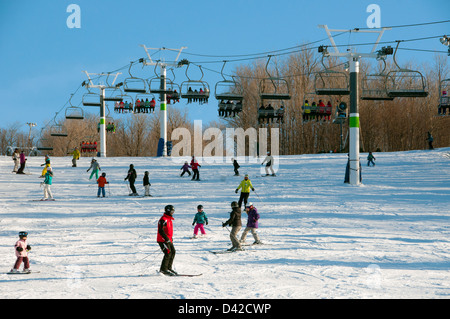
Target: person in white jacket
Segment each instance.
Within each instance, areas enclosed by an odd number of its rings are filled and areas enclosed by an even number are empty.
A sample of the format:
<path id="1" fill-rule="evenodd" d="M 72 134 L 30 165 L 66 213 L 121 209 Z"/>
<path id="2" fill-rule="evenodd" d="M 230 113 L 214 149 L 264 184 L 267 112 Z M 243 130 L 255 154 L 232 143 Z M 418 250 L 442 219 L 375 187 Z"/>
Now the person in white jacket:
<path id="1" fill-rule="evenodd" d="M 267 156 L 266 157 L 262 163 L 261 165 L 264 165 L 266 162 L 265 173 L 266 171 L 266 176 L 269 176 L 269 168 L 271 172 L 272 177 L 273 176 L 275 176 L 275 173 L 273 169 L 274 160 L 270 152 L 267 152 Z"/>
<path id="2" fill-rule="evenodd" d="M 17 172 L 19 168 L 20 162 L 20 154 L 18 148 L 16 148 L 12 156 L 12 158 L 14 162 L 14 167 L 13 172 Z"/>

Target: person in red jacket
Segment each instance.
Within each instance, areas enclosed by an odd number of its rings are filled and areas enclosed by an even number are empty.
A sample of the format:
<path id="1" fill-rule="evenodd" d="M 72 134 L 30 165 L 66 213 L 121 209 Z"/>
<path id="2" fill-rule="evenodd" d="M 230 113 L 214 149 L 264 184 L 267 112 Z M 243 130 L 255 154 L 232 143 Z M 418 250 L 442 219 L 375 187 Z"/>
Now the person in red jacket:
<path id="1" fill-rule="evenodd" d="M 100 193 L 102 193 L 102 196 L 105 197 L 105 185 L 110 183 L 106 181 L 106 173 L 102 173 L 102 175 L 98 178 L 97 182 L 98 184 L 98 188 L 97 197 L 100 197 Z"/>
<path id="2" fill-rule="evenodd" d="M 191 180 L 195 180 L 199 181 L 199 172 L 198 167 L 202 167 L 201 166 L 195 158 L 193 155 L 192 158 L 190 165 L 193 171 L 193 176 Z"/>
<path id="3" fill-rule="evenodd" d="M 171 276 L 178 275 L 173 269 L 173 263 L 176 252 L 173 243 L 173 215 L 175 210 L 173 205 L 167 205 L 164 209 L 164 214 L 160 219 L 158 223 L 157 241 L 164 255 L 160 268 L 160 272 L 165 275 Z"/>

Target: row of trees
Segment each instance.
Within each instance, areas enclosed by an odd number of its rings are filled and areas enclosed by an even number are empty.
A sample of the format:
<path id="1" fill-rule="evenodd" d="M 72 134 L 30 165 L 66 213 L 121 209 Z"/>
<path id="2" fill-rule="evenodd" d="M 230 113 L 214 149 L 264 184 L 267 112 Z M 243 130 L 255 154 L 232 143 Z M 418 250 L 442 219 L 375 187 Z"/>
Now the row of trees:
<path id="1" fill-rule="evenodd" d="M 443 147 L 450 146 L 450 116 L 437 116 L 437 110 L 440 81 L 450 75 L 446 57 L 436 55 L 430 64 L 420 66 L 426 78 L 429 95 L 425 98 L 397 98 L 392 101 L 360 101 L 361 147 L 363 151 L 401 151 L 426 148 L 427 132 L 431 132 L 435 140 L 435 147 Z M 284 102 L 285 110 L 284 123 L 280 125 L 280 154 L 295 154 L 339 151 L 341 138 L 341 127 L 330 122 L 302 121 L 302 107 L 305 97 L 305 92 L 313 92 L 315 74 L 322 69 L 321 56 L 310 49 L 291 55 L 282 60 L 273 60 L 268 73 L 287 79 L 290 88 L 291 100 Z M 116 132 L 107 134 L 107 156 L 156 156 L 158 142 L 160 135 L 160 121 L 158 116 L 149 117 L 141 113 L 115 120 Z M 99 141 L 99 135 L 97 131 L 98 115 L 89 115 L 83 120 L 64 120 L 60 123 L 67 127 L 68 137 L 51 137 L 48 128 L 44 129 L 39 136 L 34 133 L 28 141 L 28 134 L 20 132 L 19 125 L 15 124 L 0 130 L 0 150 L 4 155 L 7 145 L 33 145 L 40 143 L 53 147 L 52 155 L 61 156 L 66 154 L 83 141 L 88 142 Z M 240 65 L 234 70 L 233 74 L 243 89 L 244 98 L 243 110 L 238 116 L 224 119 L 219 122 L 204 123 L 203 128 L 216 127 L 222 130 L 227 127 L 248 129 L 262 127 L 258 123 L 258 109 L 261 103 L 259 96 L 259 86 L 262 80 L 268 76 L 265 69 L 265 61 L 256 61 L 252 64 Z M 183 127 L 189 130 L 193 139 L 194 124 L 188 117 L 187 110 L 172 108 L 168 115 L 168 135 L 169 139 L 174 129 Z M 342 100 L 349 104 L 348 96 L 324 96 L 322 100 L 332 102 L 334 114 L 336 105 Z M 361 61 L 361 81 L 365 74 L 376 71 L 371 69 L 368 63 L 373 61 Z M 325 63 L 335 70 L 342 69 L 339 61 L 331 59 Z M 343 140 L 346 140 L 348 129 L 346 124 L 343 124 Z M 387 71 L 395 68 L 391 63 L 387 63 Z M 410 65 L 411 70 L 420 67 Z M 382 66 L 377 65 L 378 73 Z M 210 142 L 203 141 L 204 146 Z M 270 126 L 278 127 L 278 123 Z"/>

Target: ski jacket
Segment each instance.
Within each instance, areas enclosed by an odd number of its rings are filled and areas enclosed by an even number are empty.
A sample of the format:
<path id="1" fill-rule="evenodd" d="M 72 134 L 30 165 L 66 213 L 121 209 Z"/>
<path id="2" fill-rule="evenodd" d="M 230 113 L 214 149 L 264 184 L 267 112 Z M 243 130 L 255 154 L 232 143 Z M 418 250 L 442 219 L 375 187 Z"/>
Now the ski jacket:
<path id="1" fill-rule="evenodd" d="M 130 170 L 129 168 L 128 173 L 125 179 L 125 180 L 129 180 L 130 182 L 134 182 L 136 180 L 137 176 L 136 170 L 133 168 L 131 169 Z"/>
<path id="2" fill-rule="evenodd" d="M 25 155 L 26 154 L 22 153 L 20 155 L 20 164 L 24 164 L 26 160 Z"/>
<path id="3" fill-rule="evenodd" d="M 27 249 L 27 242 L 25 239 L 21 239 L 17 241 L 15 245 L 15 253 L 16 257 L 26 257 L 28 256 Z M 21 251 L 19 251 L 17 249 L 18 247 Z"/>
<path id="4" fill-rule="evenodd" d="M 208 219 L 205 212 L 203 211 L 201 212 L 197 212 L 194 218 L 193 223 L 202 224 L 204 224 L 208 222 Z"/>
<path id="5" fill-rule="evenodd" d="M 190 168 L 192 167 L 187 164 L 185 164 L 180 168 L 184 171 L 189 171 L 189 167 Z"/>
<path id="6" fill-rule="evenodd" d="M 14 152 L 12 157 L 14 162 L 19 161 L 20 159 L 20 153 Z"/>
<path id="7" fill-rule="evenodd" d="M 44 182 L 44 184 L 52 185 L 52 182 L 53 174 L 47 171 L 45 175 Z"/>
<path id="8" fill-rule="evenodd" d="M 318 107 L 319 113 L 325 113 L 326 107 L 324 103 L 323 102 L 319 102 Z"/>
<path id="9" fill-rule="evenodd" d="M 92 162 L 88 170 L 86 171 L 89 171 L 92 167 L 93 171 L 97 170 L 101 170 L 99 163 L 96 161 L 94 162 Z"/>
<path id="10" fill-rule="evenodd" d="M 101 176 L 100 176 L 97 181 L 99 187 L 106 187 L 104 186 L 108 183 L 105 177 Z"/>
<path id="11" fill-rule="evenodd" d="M 196 161 L 198 160 L 192 160 L 190 164 L 193 170 L 194 169 L 199 169 L 197 168 L 202 166 Z"/>
<path id="12" fill-rule="evenodd" d="M 149 185 L 151 186 L 150 182 L 149 181 L 149 177 L 148 175 L 144 175 L 143 182 L 143 186 Z"/>
<path id="13" fill-rule="evenodd" d="M 256 228 L 258 228 L 258 221 L 260 217 L 260 216 L 258 213 L 256 208 L 252 208 L 254 209 L 250 209 L 248 213 L 247 227 Z"/>
<path id="14" fill-rule="evenodd" d="M 273 164 L 273 157 L 271 155 L 267 155 L 262 164 L 266 163 L 266 166 L 272 166 Z"/>
<path id="15" fill-rule="evenodd" d="M 173 222 L 174 218 L 171 216 L 167 214 L 163 214 L 158 223 L 158 225 L 157 242 L 161 242 L 163 243 L 168 241 L 172 242 L 173 236 Z"/>
<path id="16" fill-rule="evenodd" d="M 251 181 L 249 179 L 247 180 L 243 179 L 237 188 L 237 190 L 241 189 L 242 188 L 241 192 L 244 193 L 249 193 L 251 188 L 252 190 L 253 188 Z"/>
<path id="17" fill-rule="evenodd" d="M 71 153 L 68 154 L 72 154 L 74 159 L 78 159 L 77 160 L 79 159 L 81 155 L 79 150 L 75 150 Z"/>
<path id="18" fill-rule="evenodd" d="M 240 166 L 236 160 L 234 160 L 233 163 L 234 168 L 238 169 L 239 167 L 240 169 Z"/>
<path id="19" fill-rule="evenodd" d="M 241 210 L 238 206 L 237 208 L 233 208 L 232 212 L 230 212 L 230 217 L 224 224 L 224 226 L 228 225 L 233 226 L 242 226 L 241 217 Z"/>

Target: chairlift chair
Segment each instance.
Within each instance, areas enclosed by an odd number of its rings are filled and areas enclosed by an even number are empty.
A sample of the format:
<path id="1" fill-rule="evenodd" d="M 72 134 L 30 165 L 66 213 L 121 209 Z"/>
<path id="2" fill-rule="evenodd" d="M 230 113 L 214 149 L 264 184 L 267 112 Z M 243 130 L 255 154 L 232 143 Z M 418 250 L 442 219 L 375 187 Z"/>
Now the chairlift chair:
<path id="1" fill-rule="evenodd" d="M 85 106 L 101 107 L 100 96 L 99 94 L 88 92 L 89 93 L 85 93 L 82 98 L 82 104 Z"/>
<path id="2" fill-rule="evenodd" d="M 397 41 L 397 46 L 393 56 L 393 60 L 396 66 L 397 66 L 397 70 L 393 70 L 387 73 L 387 78 L 386 89 L 390 97 L 424 97 L 428 96 L 428 92 L 426 90 L 426 82 L 424 76 L 420 72 L 416 70 L 412 70 L 404 68 L 400 68 L 396 60 L 396 55 L 399 45 L 400 41 Z"/>
<path id="3" fill-rule="evenodd" d="M 261 100 L 276 100 L 281 101 L 286 100 L 290 100 L 291 98 L 288 82 L 284 79 L 280 77 L 274 77 L 268 72 L 268 67 L 271 57 L 269 54 L 269 58 L 266 64 L 265 70 L 268 75 L 268 77 L 261 80 L 259 84 L 259 95 Z"/>
<path id="4" fill-rule="evenodd" d="M 215 88 L 215 98 L 219 101 L 243 101 L 243 87 L 236 81 L 234 76 L 232 76 L 232 80 L 227 80 L 223 73 L 224 68 L 227 61 L 224 61 L 222 68 L 221 73 L 223 80 L 216 83 Z"/>
<path id="5" fill-rule="evenodd" d="M 190 99 L 194 101 L 199 100 L 199 101 L 203 100 L 207 101 L 209 97 L 210 93 L 210 89 L 208 83 L 202 80 L 204 74 L 203 73 L 201 66 L 198 66 L 202 74 L 200 80 L 191 80 L 188 75 L 188 71 L 190 64 L 189 62 L 185 72 L 185 73 L 188 80 L 181 83 L 180 88 L 181 92 L 180 93 L 181 98 L 187 98 L 189 103 Z"/>
<path id="6" fill-rule="evenodd" d="M 67 137 L 68 135 L 66 128 L 63 125 L 59 124 L 55 124 L 50 127 L 50 135 L 54 137 Z"/>
<path id="7" fill-rule="evenodd" d="M 69 102 L 70 106 L 66 108 L 65 113 L 65 118 L 68 119 L 83 120 L 84 118 L 84 112 L 82 108 L 75 106 L 72 104 L 71 100 L 73 96 L 73 94 L 72 94 L 69 100 Z"/>
<path id="8" fill-rule="evenodd" d="M 381 58 L 384 64 L 383 70 L 379 73 L 371 74 L 367 74 L 363 77 L 362 82 L 362 87 L 361 98 L 362 100 L 377 101 L 389 101 L 395 98 L 389 95 L 386 89 L 387 75 L 384 71 L 385 71 L 386 67 L 386 63 L 384 58 Z"/>
<path id="9" fill-rule="evenodd" d="M 73 106 L 69 106 L 71 107 L 67 107 L 65 111 L 65 117 L 66 119 L 83 120 L 84 118 L 84 113 L 82 108 Z"/>
<path id="10" fill-rule="evenodd" d="M 122 93 L 121 89 L 117 88 L 105 88 L 104 91 L 105 95 L 104 97 L 104 101 L 111 101 L 118 102 L 122 101 Z"/>
<path id="11" fill-rule="evenodd" d="M 450 101 L 449 97 L 450 89 L 450 77 L 449 79 L 445 79 L 440 82 L 439 87 L 439 100 L 438 113 L 439 115 L 443 115 L 447 114 L 447 109 L 449 109 L 449 114 L 450 112 Z"/>
<path id="12" fill-rule="evenodd" d="M 346 73 L 344 72 L 326 69 L 316 73 L 314 85 L 315 85 L 315 91 L 317 95 L 349 95 L 350 93 L 348 77 Z"/>
<path id="13" fill-rule="evenodd" d="M 131 73 L 131 68 L 133 64 L 133 62 L 129 64 L 129 69 L 128 71 L 130 75 L 130 77 L 124 79 L 123 82 L 123 91 L 129 93 L 146 93 L 147 91 L 147 85 L 145 80 L 141 78 L 134 77 Z"/>

